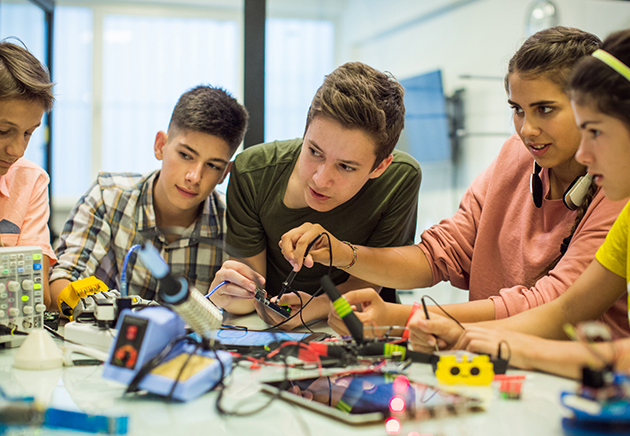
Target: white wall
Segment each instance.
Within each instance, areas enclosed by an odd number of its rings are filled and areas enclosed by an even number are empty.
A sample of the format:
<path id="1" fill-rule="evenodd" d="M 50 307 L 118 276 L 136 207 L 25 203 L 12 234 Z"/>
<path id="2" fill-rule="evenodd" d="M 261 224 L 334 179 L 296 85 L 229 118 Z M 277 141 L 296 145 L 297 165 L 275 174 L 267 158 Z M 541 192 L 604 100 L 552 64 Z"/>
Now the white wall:
<path id="1" fill-rule="evenodd" d="M 494 157 L 506 137 L 513 129 L 502 81 L 508 60 L 526 37 L 525 32 L 526 16 L 532 0 L 268 0 L 268 15 L 273 16 L 293 16 L 305 18 L 324 18 L 334 20 L 336 27 L 337 65 L 354 60 L 360 60 L 403 79 L 438 68 L 442 69 L 446 94 L 452 94 L 454 90 L 464 88 L 466 127 L 468 135 L 463 138 L 463 153 L 459 169 L 447 163 L 423 164 L 423 181 L 420 194 L 418 234 L 430 225 L 453 214 L 464 190 Z M 594 33 L 603 38 L 610 32 L 630 26 L 630 2 L 615 0 L 553 0 L 559 9 L 560 25 L 577 27 Z M 218 14 L 233 13 L 242 10 L 242 0 L 105 0 L 63 0 L 64 4 L 115 6 L 134 4 L 137 9 L 159 5 L 193 9 L 202 6 L 217 10 Z M 467 293 L 454 290 L 447 285 L 440 285 L 435 294 L 440 302 L 467 300 Z M 54 208 L 54 222 L 62 226 L 69 209 Z M 487 80 L 473 77 L 491 77 Z"/>
<path id="2" fill-rule="evenodd" d="M 455 172 L 450 163 L 424 164 L 419 210 L 418 233 L 441 219 L 452 215 L 465 188 L 493 159 L 508 134 L 514 131 L 502 80 L 507 68 L 507 62 L 526 37 L 525 28 L 526 18 L 533 0 L 390 0 L 386 2 L 375 0 L 350 0 L 341 23 L 338 64 L 353 60 L 363 61 L 376 68 L 392 72 L 400 80 L 436 69 L 442 69 L 445 92 L 449 96 L 455 89 L 464 88 L 466 137 L 462 141 L 463 148 L 460 168 Z M 612 31 L 630 27 L 630 2 L 610 0 L 553 0 L 558 9 L 560 25 L 575 27 L 592 32 L 603 38 Z M 439 291 L 434 292 L 440 302 L 453 302 L 467 299 L 467 292 L 452 291 L 448 285 L 440 285 Z M 495 79 L 474 79 L 476 75 Z"/>

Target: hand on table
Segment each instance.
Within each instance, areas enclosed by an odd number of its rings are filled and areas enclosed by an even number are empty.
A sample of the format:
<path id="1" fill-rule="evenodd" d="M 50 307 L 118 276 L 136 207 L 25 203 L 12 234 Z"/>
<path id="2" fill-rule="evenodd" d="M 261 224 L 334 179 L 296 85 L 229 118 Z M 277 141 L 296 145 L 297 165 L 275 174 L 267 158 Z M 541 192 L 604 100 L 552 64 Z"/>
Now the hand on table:
<path id="1" fill-rule="evenodd" d="M 417 310 L 410 319 L 407 326 L 410 332 L 409 339 L 414 351 L 418 351 L 428 353 L 432 353 L 435 349 L 436 341 L 440 350 L 448 349 L 454 346 L 463 331 L 461 327 L 456 322 L 445 316 L 432 312 L 428 321 L 426 318 L 423 310 Z"/>
<path id="2" fill-rule="evenodd" d="M 371 288 L 366 288 L 347 292 L 343 296 L 353 309 L 355 313 L 364 326 L 364 337 L 374 337 L 376 332 L 369 327 L 376 326 L 390 326 L 398 324 L 391 316 L 394 304 L 385 302 L 375 290 Z M 328 319 L 329 324 L 339 335 L 350 335 L 349 331 L 331 303 L 329 306 Z"/>
<path id="3" fill-rule="evenodd" d="M 513 331 L 501 329 L 492 329 L 484 327 L 472 325 L 467 325 L 465 330 L 453 348 L 461 349 L 476 353 L 490 354 L 493 358 L 497 358 L 500 344 L 501 346 L 501 357 L 504 359 L 509 358 L 510 365 L 523 369 L 534 369 L 529 363 L 530 353 L 538 347 L 544 347 L 547 341 L 542 338 Z"/>

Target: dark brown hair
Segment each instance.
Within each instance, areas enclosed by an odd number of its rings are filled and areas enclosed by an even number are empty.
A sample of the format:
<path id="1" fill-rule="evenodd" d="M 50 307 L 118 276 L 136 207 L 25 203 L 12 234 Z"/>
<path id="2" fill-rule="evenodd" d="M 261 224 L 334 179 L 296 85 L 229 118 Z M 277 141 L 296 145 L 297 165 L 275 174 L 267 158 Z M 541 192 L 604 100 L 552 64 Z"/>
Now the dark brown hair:
<path id="1" fill-rule="evenodd" d="M 630 81 L 599 59 L 590 56 L 581 60 L 575 69 L 570 79 L 568 87 L 572 99 L 581 105 L 594 104 L 598 111 L 618 119 L 624 123 L 630 131 Z M 630 29 L 612 33 L 602 44 L 601 48 L 615 57 L 626 65 L 630 65 Z"/>
<path id="2" fill-rule="evenodd" d="M 508 72 L 505 77 L 505 88 L 509 93 L 509 78 L 514 72 L 528 79 L 542 77 L 547 78 L 564 90 L 572 70 L 579 60 L 588 55 L 592 54 L 602 42 L 597 36 L 578 29 L 558 26 L 538 32 L 527 39 L 510 60 L 508 66 Z"/>
<path id="3" fill-rule="evenodd" d="M 597 36 L 578 29 L 558 26 L 538 32 L 527 39 L 510 60 L 504 82 L 506 90 L 509 94 L 509 79 L 512 74 L 517 74 L 526 79 L 545 78 L 556 84 L 561 90 L 566 90 L 571 71 L 580 60 L 594 52 L 599 46 L 601 41 Z M 586 213 L 597 190 L 597 186 L 592 183 L 583 202 L 577 210 L 576 218 L 568 235 L 563 241 L 560 248 L 560 254 L 540 273 L 529 283 L 524 285 L 531 287 L 541 278 L 549 273 L 558 263 L 564 255 L 579 224 Z"/>
<path id="4" fill-rule="evenodd" d="M 248 112 L 242 105 L 225 90 L 209 86 L 198 86 L 183 94 L 179 99 L 173 111 L 169 126 L 169 135 L 172 129 L 179 130 L 186 130 L 204 133 L 218 137 L 226 141 L 232 153 L 234 153 L 242 141 L 246 131 L 248 122 Z"/>
<path id="5" fill-rule="evenodd" d="M 315 116 L 322 116 L 333 120 L 350 129 L 361 129 L 371 136 L 375 143 L 375 168 L 391 154 L 397 143 L 404 124 L 405 111 L 404 102 L 404 89 L 391 74 L 381 72 L 361 62 L 350 62 L 341 66 L 327 76 L 312 101 L 307 117 L 305 133 Z"/>

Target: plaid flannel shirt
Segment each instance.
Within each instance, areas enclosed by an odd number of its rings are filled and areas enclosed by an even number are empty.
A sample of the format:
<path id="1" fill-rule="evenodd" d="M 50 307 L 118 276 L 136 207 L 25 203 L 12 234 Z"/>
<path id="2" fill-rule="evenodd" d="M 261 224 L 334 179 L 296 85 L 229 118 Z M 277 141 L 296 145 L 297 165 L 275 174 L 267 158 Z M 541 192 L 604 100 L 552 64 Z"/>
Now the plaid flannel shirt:
<path id="1" fill-rule="evenodd" d="M 206 292 L 214 276 L 226 258 L 224 251 L 217 247 L 224 240 L 225 226 L 225 206 L 215 191 L 204 201 L 201 215 L 177 240 L 169 244 L 157 225 L 153 202 L 153 185 L 160 171 L 155 171 L 145 175 L 126 173 L 100 173 L 95 183 L 73 208 L 61 234 L 56 252 L 59 261 L 51 271 L 50 280 L 65 279 L 73 281 L 94 275 L 113 289 L 120 289 L 120 279 L 125 256 L 133 245 L 149 241 L 155 246 L 169 266 L 173 274 L 186 277 L 199 291 Z M 127 287 L 129 294 L 137 294 L 147 298 L 153 298 L 159 288 L 157 281 L 142 264 L 135 251 L 130 257 L 127 267 Z"/>

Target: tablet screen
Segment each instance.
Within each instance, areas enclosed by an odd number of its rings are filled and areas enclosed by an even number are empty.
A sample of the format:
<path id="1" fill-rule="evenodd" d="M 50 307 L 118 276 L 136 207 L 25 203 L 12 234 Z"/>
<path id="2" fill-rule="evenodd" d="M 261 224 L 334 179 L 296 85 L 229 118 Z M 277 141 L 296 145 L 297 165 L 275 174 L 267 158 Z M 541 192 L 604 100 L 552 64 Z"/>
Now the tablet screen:
<path id="1" fill-rule="evenodd" d="M 273 342 L 282 341 L 300 341 L 307 337 L 311 333 L 283 332 L 270 332 L 233 329 L 222 329 L 217 331 L 215 339 L 221 343 L 226 345 L 247 346 L 263 346 L 268 345 Z"/>
<path id="2" fill-rule="evenodd" d="M 391 415 L 415 419 L 426 419 L 439 416 L 455 415 L 469 411 L 479 409 L 480 404 L 478 400 L 443 391 L 422 383 L 409 381 L 405 375 L 374 373 L 354 374 L 291 381 L 284 391 L 291 395 L 283 395 L 284 398 L 290 400 L 294 397 L 300 397 L 298 403 L 304 404 L 304 400 L 335 409 L 335 413 L 341 412 L 348 415 L 378 414 L 382 420 Z M 282 382 L 268 383 L 276 388 L 282 387 Z"/>

